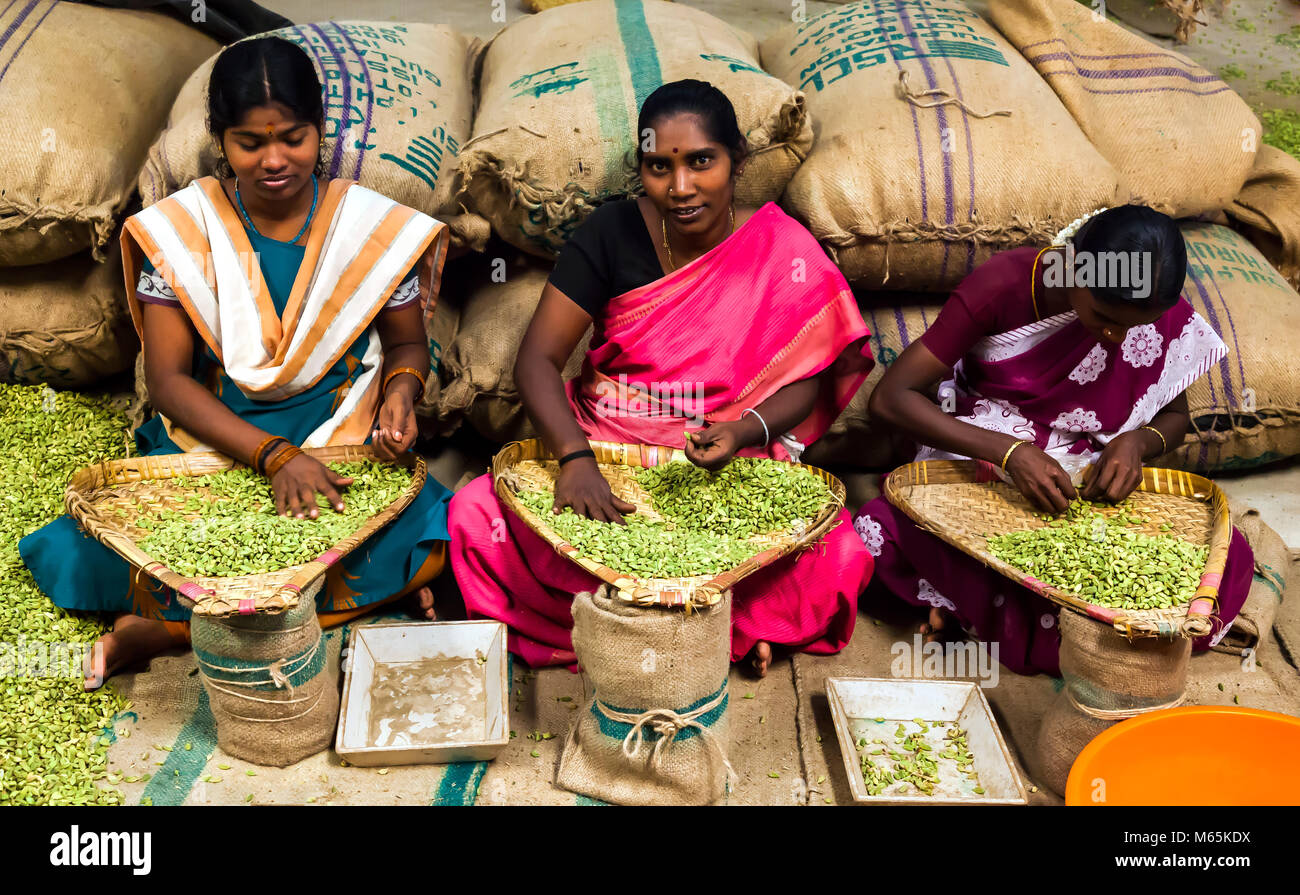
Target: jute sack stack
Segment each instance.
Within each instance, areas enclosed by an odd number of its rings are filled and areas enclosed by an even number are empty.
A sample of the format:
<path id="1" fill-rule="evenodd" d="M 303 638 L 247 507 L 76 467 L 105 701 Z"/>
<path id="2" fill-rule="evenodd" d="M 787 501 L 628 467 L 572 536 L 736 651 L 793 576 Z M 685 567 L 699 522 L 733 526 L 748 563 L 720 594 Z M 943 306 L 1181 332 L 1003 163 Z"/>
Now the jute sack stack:
<path id="1" fill-rule="evenodd" d="M 519 256 L 509 261 L 494 258 L 483 264 L 462 310 L 455 338 L 442 358 L 442 382 L 437 411 L 440 432 L 453 432 L 465 419 L 483 436 L 498 443 L 533 437 L 534 431 L 521 402 L 513 374 L 519 347 L 547 282 L 549 268 Z M 579 374 L 590 338 L 590 329 L 573 351 L 563 372 L 565 382 Z"/>
<path id="2" fill-rule="evenodd" d="M 813 465 L 841 465 L 884 470 L 912 460 L 916 446 L 891 427 L 873 427 L 867 411 L 868 399 L 887 369 L 910 343 L 915 341 L 933 323 L 941 309 L 944 295 L 906 295 L 906 303 L 881 307 L 876 296 L 859 295 L 859 303 L 864 319 L 872 333 L 869 346 L 877 363 L 854 397 L 824 435 L 810 446 L 803 461 Z"/>
<path id="3" fill-rule="evenodd" d="M 302 593 L 298 607 L 280 615 L 254 614 L 218 618 L 194 615 L 191 624 L 192 645 L 217 726 L 218 745 L 228 754 L 260 765 L 284 767 L 330 747 L 338 717 L 340 700 L 337 688 L 331 685 L 325 662 L 327 652 L 315 607 L 315 595 L 321 586 L 319 582 Z"/>
<path id="4" fill-rule="evenodd" d="M 0 381 L 32 384 L 42 382 L 67 388 L 84 387 L 129 368 L 139 347 L 122 292 L 123 284 L 120 251 L 114 241 L 106 262 L 96 262 L 89 252 L 51 264 L 0 269 Z"/>
<path id="5" fill-rule="evenodd" d="M 267 32 L 300 44 L 312 58 L 325 89 L 326 134 L 323 155 L 327 176 L 347 178 L 449 224 L 456 242 L 481 250 L 489 232 L 486 222 L 463 213 L 446 192 L 445 176 L 469 134 L 473 105 L 469 72 L 476 41 L 442 25 L 353 22 L 322 22 Z M 215 56 L 196 70 L 177 96 L 165 129 L 158 137 L 139 176 L 139 191 L 146 208 L 200 176 L 214 174 L 220 150 L 206 129 L 207 86 Z"/>
<path id="6" fill-rule="evenodd" d="M 1051 89 L 997 31 L 957 0 L 867 0 L 839 8 L 777 32 L 762 43 L 763 67 L 805 93 L 817 130 L 815 145 L 787 188 L 782 204 L 827 247 L 848 279 L 864 287 L 946 292 L 993 253 L 1026 244 L 1047 245 L 1056 232 L 1086 212 L 1115 203 L 1121 192 L 1117 173 L 1088 140 Z"/>
<path id="7" fill-rule="evenodd" d="M 1132 193 L 1132 201 L 1179 218 L 1222 210 L 1234 200 L 1250 173 L 1262 128 L 1255 114 L 1227 84 L 1182 54 L 1165 50 L 1107 20 L 1095 21 L 1092 10 L 1072 0 L 1000 0 L 990 5 L 991 21 L 1048 83 L 1101 154 L 1114 165 Z"/>
<path id="8" fill-rule="evenodd" d="M 1300 289 L 1300 161 L 1279 148 L 1266 144 L 1260 146 L 1249 178 L 1239 194 L 1226 210 L 1264 255 L 1289 281 L 1295 289 Z"/>
<path id="9" fill-rule="evenodd" d="M 1300 296 L 1242 235 L 1221 225 L 1188 223 L 1182 225 L 1188 256 L 1188 277 L 1183 294 L 1228 345 L 1230 354 L 1186 390 L 1193 426 L 1182 446 L 1163 463 L 1199 472 L 1240 469 L 1269 463 L 1300 453 L 1300 378 L 1294 365 L 1300 330 Z"/>
<path id="10" fill-rule="evenodd" d="M 562 788 L 613 803 L 633 805 L 704 805 L 721 800 L 734 773 L 727 757 L 729 740 L 728 691 L 731 595 L 715 607 L 691 612 L 640 608 L 611 597 L 603 586 L 595 594 L 581 593 L 573 598 L 573 641 L 579 664 L 594 684 L 594 696 L 581 710 L 565 742 L 555 783 Z"/>
<path id="11" fill-rule="evenodd" d="M 1034 778 L 1062 796 L 1070 769 L 1078 754 L 1093 738 L 1117 722 L 1148 712 L 1179 705 L 1184 699 L 1187 684 L 1191 639 L 1141 638 L 1130 643 L 1110 627 L 1072 611 L 1062 610 L 1058 616 L 1061 636 L 1060 665 L 1065 685 L 1045 714 L 1028 757 Z"/>
<path id="12" fill-rule="evenodd" d="M 169 16 L 146 12 L 106 9 L 55 0 L 29 0 L 6 5 L 0 12 L 0 232 L 0 266 L 40 264 L 90 248 L 97 253 L 112 237 L 116 216 L 130 198 L 141 163 L 183 81 L 219 44 Z"/>
<path id="13" fill-rule="evenodd" d="M 474 135 L 460 156 L 458 194 L 470 209 L 489 219 L 499 236 L 516 246 L 544 257 L 553 257 L 593 206 L 608 197 L 632 194 L 640 188 L 635 169 L 636 125 L 641 103 L 661 84 L 688 77 L 709 81 L 725 93 L 735 106 L 739 125 L 754 153 L 737 185 L 736 202 L 754 205 L 777 199 L 813 141 L 800 93 L 760 70 L 754 37 L 688 5 L 650 0 L 592 0 L 546 10 L 510 25 L 491 39 L 482 61 Z"/>

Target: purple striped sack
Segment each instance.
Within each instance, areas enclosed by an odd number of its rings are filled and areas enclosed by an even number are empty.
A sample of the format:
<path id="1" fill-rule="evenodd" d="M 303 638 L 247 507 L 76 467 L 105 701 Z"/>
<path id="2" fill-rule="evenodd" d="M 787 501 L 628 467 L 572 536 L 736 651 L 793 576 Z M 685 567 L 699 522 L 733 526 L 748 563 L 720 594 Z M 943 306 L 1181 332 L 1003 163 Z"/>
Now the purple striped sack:
<path id="1" fill-rule="evenodd" d="M 321 155 L 327 177 L 348 179 L 449 224 L 455 241 L 481 250 L 489 234 L 485 220 L 460 214 L 446 191 L 446 173 L 455 167 L 456 157 L 469 136 L 473 102 L 469 71 L 477 41 L 442 25 L 322 21 L 268 32 L 303 46 L 315 64 L 325 92 L 325 143 Z M 215 174 L 220 150 L 206 130 L 207 88 L 215 55 L 195 71 L 178 94 L 166 126 L 150 150 L 137 185 L 146 208 L 202 176 Z"/>
<path id="2" fill-rule="evenodd" d="M 102 8 L 53 0 L 14 0 L 0 5 L 0 201 L 0 267 L 43 264 L 89 249 L 102 261 L 102 248 L 112 239 L 117 216 L 131 198 L 136 177 L 147 152 L 184 80 L 219 44 L 186 25 L 160 13 Z M 53 319 L 53 328 L 76 328 Z"/>
<path id="3" fill-rule="evenodd" d="M 1025 244 L 1047 245 L 1058 231 L 1086 212 L 1114 204 L 1121 192 L 1116 171 L 1091 144 L 1048 85 L 993 27 L 958 0 L 866 0 L 840 7 L 780 30 L 761 44 L 763 67 L 803 92 L 816 127 L 816 142 L 784 193 L 782 205 L 826 246 L 848 279 L 860 287 L 938 292 L 951 290 L 978 265 L 996 253 Z"/>
<path id="4" fill-rule="evenodd" d="M 1295 357 L 1300 338 L 1300 295 L 1244 236 L 1225 226 L 1191 222 L 1181 225 L 1188 253 L 1188 273 L 1183 295 L 1229 346 L 1229 354 L 1186 391 L 1193 425 L 1182 447 L 1175 452 L 1177 467 L 1202 472 L 1250 468 L 1300 454 L 1300 377 L 1296 376 Z"/>
<path id="5" fill-rule="evenodd" d="M 1251 171 L 1262 131 L 1258 119 L 1243 100 L 1227 84 L 1182 54 L 1165 50 L 1111 22 L 1073 0 L 999 0 L 990 6 L 991 20 L 1058 95 L 1093 144 L 1114 165 L 1131 192 L 1131 200 L 1178 218 L 1223 210 L 1236 198 Z"/>

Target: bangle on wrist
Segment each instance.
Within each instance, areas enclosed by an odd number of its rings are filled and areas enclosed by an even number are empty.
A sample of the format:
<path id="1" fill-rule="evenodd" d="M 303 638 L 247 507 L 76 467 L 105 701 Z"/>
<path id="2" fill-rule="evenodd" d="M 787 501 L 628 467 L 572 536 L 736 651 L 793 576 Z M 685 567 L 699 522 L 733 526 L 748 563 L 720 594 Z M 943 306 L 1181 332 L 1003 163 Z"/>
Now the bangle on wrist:
<path id="1" fill-rule="evenodd" d="M 1162 456 L 1168 452 L 1168 446 L 1164 435 L 1157 429 L 1153 426 L 1149 425 L 1141 426 L 1139 430 L 1148 430 L 1154 433 L 1161 440 L 1162 450 L 1158 456 Z"/>
<path id="2" fill-rule="evenodd" d="M 1007 464 L 1014 451 L 1020 446 L 1031 443 L 1025 440 L 1017 440 L 1008 448 L 1001 461 L 1000 467 L 1005 473 Z"/>
<path id="3" fill-rule="evenodd" d="M 266 457 L 269 456 L 270 451 L 268 449 L 280 442 L 288 443 L 287 439 L 280 436 L 272 435 L 265 439 L 259 444 L 251 455 L 250 466 L 256 471 L 264 474 L 265 471 L 264 466 Z"/>
<path id="4" fill-rule="evenodd" d="M 301 449 L 291 444 L 286 442 L 287 446 L 279 450 L 267 461 L 265 474 L 268 479 L 272 479 L 291 460 L 302 454 Z"/>
<path id="5" fill-rule="evenodd" d="M 767 425 L 764 419 L 757 411 L 752 408 L 748 408 L 742 411 L 741 418 L 742 420 L 746 414 L 753 414 L 759 421 L 762 426 L 764 435 L 763 447 L 767 447 L 770 442 L 770 433 Z"/>
<path id="6" fill-rule="evenodd" d="M 572 452 L 560 458 L 558 462 L 561 467 L 572 460 L 584 457 L 589 457 L 594 460 L 596 456 L 593 450 L 589 448 Z"/>
<path id="7" fill-rule="evenodd" d="M 423 396 L 425 391 L 424 380 L 424 376 L 417 370 L 411 367 L 400 367 L 389 372 L 383 381 L 381 389 L 381 396 L 386 397 L 387 390 L 390 383 L 395 377 L 404 374 L 409 374 L 417 380 L 419 390 L 417 394 L 413 399 L 413 403 L 419 401 Z"/>

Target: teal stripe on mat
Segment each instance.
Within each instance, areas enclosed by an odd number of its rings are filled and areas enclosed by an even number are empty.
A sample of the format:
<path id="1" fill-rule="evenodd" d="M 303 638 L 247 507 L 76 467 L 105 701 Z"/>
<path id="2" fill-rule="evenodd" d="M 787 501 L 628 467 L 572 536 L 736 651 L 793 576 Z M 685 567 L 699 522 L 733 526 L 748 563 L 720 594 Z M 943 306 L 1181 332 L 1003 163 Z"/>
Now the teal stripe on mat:
<path id="1" fill-rule="evenodd" d="M 466 762 L 448 765 L 430 804 L 434 806 L 471 806 L 475 803 L 480 786 L 488 766 L 488 762 Z M 507 695 L 513 691 L 513 656 L 507 653 L 507 674 L 506 683 Z"/>
<path id="2" fill-rule="evenodd" d="M 575 800 L 575 806 L 609 806 L 611 804 L 588 796 L 578 795 Z"/>
<path id="3" fill-rule="evenodd" d="M 637 113 L 647 97 L 662 84 L 662 76 L 656 47 L 645 17 L 645 10 L 641 0 L 616 0 L 616 18 L 631 78 Z"/>
<path id="4" fill-rule="evenodd" d="M 149 798 L 154 806 L 174 806 L 183 804 L 216 748 L 216 723 L 211 710 L 206 689 L 200 691 L 198 706 L 181 729 L 162 767 L 157 769 L 142 793 L 142 799 Z M 189 742 L 192 748 L 188 752 L 183 748 Z"/>

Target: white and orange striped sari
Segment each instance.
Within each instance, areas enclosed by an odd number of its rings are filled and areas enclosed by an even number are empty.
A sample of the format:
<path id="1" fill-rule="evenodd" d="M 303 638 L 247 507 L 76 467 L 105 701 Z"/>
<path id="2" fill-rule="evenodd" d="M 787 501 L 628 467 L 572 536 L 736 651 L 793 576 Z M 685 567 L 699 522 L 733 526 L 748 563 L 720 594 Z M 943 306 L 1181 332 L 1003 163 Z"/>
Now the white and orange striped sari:
<path id="1" fill-rule="evenodd" d="M 205 177 L 128 219 L 121 237 L 127 290 L 132 320 L 143 339 L 143 312 L 135 288 L 144 258 L 148 258 L 173 291 L 203 342 L 247 399 L 275 403 L 313 389 L 363 335 L 371 333 L 359 372 L 344 390 L 333 413 L 306 436 L 303 446 L 365 443 L 380 402 L 382 350 L 373 322 L 406 272 L 419 262 L 425 318 L 432 313 L 448 242 L 448 231 L 443 223 L 347 180 L 333 180 L 326 186 L 309 230 L 303 260 L 282 315 L 277 313 L 251 243 L 239 217 L 216 178 Z M 166 432 L 183 451 L 205 449 L 199 441 L 165 419 Z"/>

